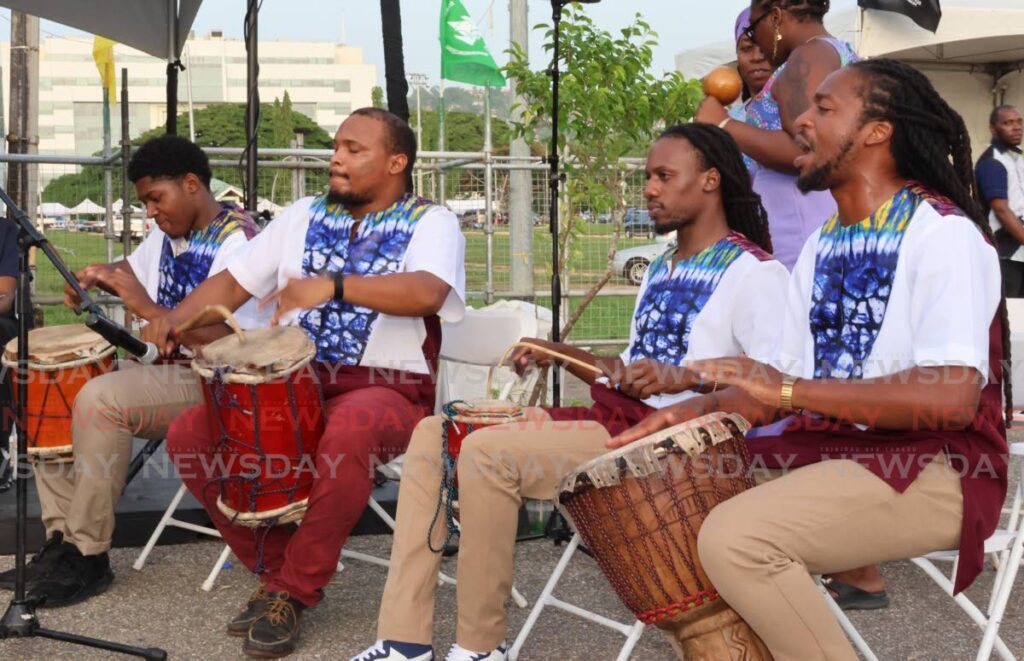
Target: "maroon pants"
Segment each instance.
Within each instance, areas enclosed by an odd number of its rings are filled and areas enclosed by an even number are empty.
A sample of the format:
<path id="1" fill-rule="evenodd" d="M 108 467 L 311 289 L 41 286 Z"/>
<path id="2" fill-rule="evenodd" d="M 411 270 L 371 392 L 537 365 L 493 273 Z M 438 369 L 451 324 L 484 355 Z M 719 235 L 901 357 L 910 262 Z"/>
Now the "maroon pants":
<path id="1" fill-rule="evenodd" d="M 343 544 L 366 507 L 373 485 L 374 467 L 404 453 L 414 427 L 424 414 L 424 409 L 394 390 L 380 386 L 371 386 L 342 393 L 326 400 L 326 429 L 319 442 L 314 464 L 316 471 L 306 513 L 300 525 L 253 529 L 232 524 L 219 510 L 216 503 L 220 490 L 214 451 L 219 439 L 212 437 L 207 421 L 205 405 L 191 408 L 174 420 L 167 434 L 167 450 L 188 489 L 200 502 L 236 556 L 252 571 L 257 572 L 269 590 L 286 591 L 307 606 L 314 606 L 322 596 L 321 590 L 333 577 Z"/>

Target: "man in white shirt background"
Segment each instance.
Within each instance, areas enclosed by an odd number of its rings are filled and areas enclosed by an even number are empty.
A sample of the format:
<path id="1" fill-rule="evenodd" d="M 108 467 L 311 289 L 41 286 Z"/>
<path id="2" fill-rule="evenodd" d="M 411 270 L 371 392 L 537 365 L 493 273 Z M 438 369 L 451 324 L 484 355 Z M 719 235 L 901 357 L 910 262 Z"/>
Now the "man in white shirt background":
<path id="1" fill-rule="evenodd" d="M 999 256 L 1005 292 L 1008 298 L 1024 297 L 1024 154 L 1021 149 L 1021 143 L 1024 136 L 1024 119 L 1018 109 L 1008 104 L 994 108 L 990 116 L 991 144 L 978 161 L 976 171 L 981 199 L 988 212 L 990 226 L 994 233 Z"/>

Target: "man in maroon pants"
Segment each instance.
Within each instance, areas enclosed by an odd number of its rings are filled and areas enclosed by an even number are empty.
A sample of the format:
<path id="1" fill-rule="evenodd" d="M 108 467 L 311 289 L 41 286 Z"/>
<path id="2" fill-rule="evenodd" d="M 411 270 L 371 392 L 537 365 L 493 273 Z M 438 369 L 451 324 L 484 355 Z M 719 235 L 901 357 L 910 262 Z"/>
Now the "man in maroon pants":
<path id="1" fill-rule="evenodd" d="M 221 481 L 212 452 L 218 441 L 210 434 L 203 405 L 176 418 L 168 434 L 167 448 L 188 488 L 199 499 L 238 558 L 260 577 L 261 586 L 227 628 L 229 635 L 245 636 L 243 650 L 252 657 L 275 658 L 294 652 L 302 610 L 316 605 L 333 575 L 346 538 L 365 507 L 371 491 L 374 465 L 404 452 L 415 424 L 433 410 L 436 364 L 440 343 L 440 318 L 456 322 L 464 313 L 464 242 L 454 213 L 406 192 L 416 153 L 415 137 L 406 123 L 386 111 L 369 108 L 355 111 L 338 129 L 330 170 L 329 192 L 322 197 L 302 199 L 288 208 L 220 274 L 204 282 L 172 312 L 150 323 L 143 335 L 166 351 L 174 346 L 172 329 L 213 303 L 236 307 L 253 295 L 277 306 L 274 321 L 301 326 L 315 343 L 328 423 L 316 451 L 313 487 L 301 526 L 282 526 L 253 530 L 232 524 L 215 506 Z"/>

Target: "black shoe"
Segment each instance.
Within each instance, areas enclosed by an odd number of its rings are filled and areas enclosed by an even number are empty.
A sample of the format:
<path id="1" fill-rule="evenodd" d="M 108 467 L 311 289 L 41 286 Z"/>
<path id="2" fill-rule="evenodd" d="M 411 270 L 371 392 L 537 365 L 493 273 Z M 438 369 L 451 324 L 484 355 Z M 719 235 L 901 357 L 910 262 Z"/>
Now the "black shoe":
<path id="1" fill-rule="evenodd" d="M 247 603 L 246 608 L 229 621 L 226 631 L 229 636 L 240 637 L 247 635 L 252 624 L 263 615 L 266 610 L 269 599 L 265 586 L 261 583 L 257 589 L 250 597 Z"/>
<path id="2" fill-rule="evenodd" d="M 98 555 L 84 556 L 76 548 L 62 555 L 49 574 L 38 581 L 29 594 L 30 599 L 37 600 L 40 608 L 68 606 L 79 603 L 106 591 L 115 578 L 110 566 L 108 553 L 103 553 Z"/>
<path id="3" fill-rule="evenodd" d="M 61 556 L 72 550 L 77 551 L 73 544 L 63 542 L 63 533 L 55 532 L 38 552 L 34 554 L 25 567 L 26 588 L 30 589 L 44 576 L 48 574 Z M 0 573 L 0 589 L 15 590 L 15 568 L 10 570 Z"/>
<path id="4" fill-rule="evenodd" d="M 289 592 L 269 592 L 265 612 L 251 625 L 243 646 L 243 652 L 250 657 L 263 658 L 277 658 L 289 655 L 295 650 L 299 635 L 301 613 L 306 608 L 302 603 L 290 597 Z"/>

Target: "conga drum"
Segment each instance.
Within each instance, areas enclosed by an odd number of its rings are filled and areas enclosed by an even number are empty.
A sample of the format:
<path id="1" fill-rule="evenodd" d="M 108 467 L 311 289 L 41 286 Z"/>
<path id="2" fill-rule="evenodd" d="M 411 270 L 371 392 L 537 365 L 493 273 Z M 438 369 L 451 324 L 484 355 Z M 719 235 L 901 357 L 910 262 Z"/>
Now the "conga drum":
<path id="1" fill-rule="evenodd" d="M 273 327 L 246 331 L 243 339 L 236 335 L 226 336 L 202 348 L 192 362 L 193 370 L 201 377 L 209 427 L 214 439 L 217 468 L 223 471 L 217 504 L 220 511 L 234 523 L 250 527 L 278 525 L 298 520 L 304 515 L 315 474 L 315 451 L 325 427 L 324 403 L 319 381 L 311 362 L 315 355 L 315 347 L 304 331 L 296 327 Z"/>
<path id="2" fill-rule="evenodd" d="M 115 347 L 84 325 L 74 324 L 33 329 L 29 333 L 29 351 L 27 369 L 28 392 L 25 411 L 29 458 L 39 460 L 67 460 L 73 455 L 72 438 L 72 419 L 74 402 L 79 392 L 89 380 L 112 370 L 115 365 Z M 17 337 L 6 344 L 2 363 L 13 374 L 17 366 L 18 342 Z M 17 398 L 18 390 L 15 386 L 13 395 Z"/>
<path id="3" fill-rule="evenodd" d="M 456 466 L 463 442 L 468 435 L 479 428 L 524 420 L 524 414 L 521 406 L 508 401 L 483 399 L 468 401 L 456 400 L 447 404 L 442 408 L 444 449 L 451 463 Z M 458 483 L 456 470 L 453 480 L 456 487 Z"/>
<path id="4" fill-rule="evenodd" d="M 753 486 L 744 436 L 750 425 L 739 415 L 715 413 L 665 430 L 583 464 L 564 479 L 559 488 L 559 505 L 569 517 L 625 605 L 644 623 L 654 625 L 665 631 L 680 657 L 689 660 L 714 660 L 755 661 L 773 658 L 752 629 L 722 600 L 702 568 L 696 545 L 702 522 L 717 504 Z"/>

